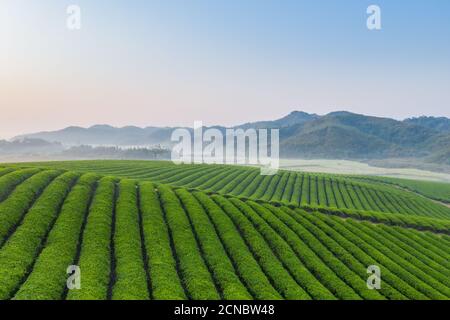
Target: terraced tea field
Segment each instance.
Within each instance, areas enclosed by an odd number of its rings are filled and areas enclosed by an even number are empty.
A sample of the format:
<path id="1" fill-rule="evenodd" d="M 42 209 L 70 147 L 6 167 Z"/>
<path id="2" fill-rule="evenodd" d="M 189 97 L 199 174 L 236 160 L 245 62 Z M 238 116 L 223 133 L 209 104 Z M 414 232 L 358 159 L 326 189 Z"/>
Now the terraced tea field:
<path id="1" fill-rule="evenodd" d="M 336 175 L 316 174 L 309 174 L 286 171 L 280 171 L 277 175 L 269 176 L 262 176 L 259 169 L 251 167 L 225 166 L 219 165 L 175 165 L 170 162 L 163 161 L 80 161 L 74 162 L 35 163 L 36 166 L 95 173 L 125 178 L 144 180 L 210 192 L 233 195 L 239 197 L 289 205 L 302 206 L 324 207 L 354 210 L 405 214 L 435 218 L 450 218 L 450 208 L 435 203 L 426 199 L 392 186 L 378 183 L 371 183 L 367 180 L 361 181 L 360 177 L 350 178 Z"/>
<path id="2" fill-rule="evenodd" d="M 277 176 L 264 177 L 254 168 L 201 165 L 176 166 L 162 162 L 116 161 L 80 161 L 13 165 L 0 168 L 0 299 L 259 299 L 450 299 L 450 209 L 424 198 L 388 185 L 362 183 L 355 179 L 338 176 L 281 172 Z M 81 269 L 81 290 L 67 290 L 67 267 L 75 264 Z M 378 265 L 382 271 L 380 291 L 367 288 L 367 267 Z"/>
<path id="3" fill-rule="evenodd" d="M 438 182 L 432 181 L 414 180 L 404 179 L 385 177 L 361 177 L 361 180 L 369 182 L 369 183 L 378 182 L 399 187 L 410 191 L 415 192 L 429 198 L 437 200 L 450 205 L 450 183 Z"/>

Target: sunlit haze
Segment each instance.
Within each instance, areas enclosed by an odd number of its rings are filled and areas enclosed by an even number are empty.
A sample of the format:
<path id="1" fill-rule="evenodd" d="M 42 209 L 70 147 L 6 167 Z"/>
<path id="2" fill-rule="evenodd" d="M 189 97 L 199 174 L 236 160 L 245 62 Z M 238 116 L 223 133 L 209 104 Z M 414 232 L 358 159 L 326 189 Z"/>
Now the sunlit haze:
<path id="1" fill-rule="evenodd" d="M 154 126 L 192 125 L 196 119 L 207 125 L 230 125 L 253 121 L 279 118 L 294 110 L 322 114 L 339 110 L 400 119 L 419 115 L 450 116 L 450 2 L 441 0 L 393 1 L 376 1 L 382 10 L 382 31 L 369 31 L 366 26 L 366 7 L 375 1 L 357 0 L 285 1 L 230 0 L 122 1 L 1 0 L 0 5 L 0 101 L 1 116 L 0 138 L 9 138 L 20 133 L 59 129 L 71 125 L 89 126 L 95 124 Z M 81 7 L 82 30 L 69 31 L 66 27 L 66 7 L 75 3 Z"/>

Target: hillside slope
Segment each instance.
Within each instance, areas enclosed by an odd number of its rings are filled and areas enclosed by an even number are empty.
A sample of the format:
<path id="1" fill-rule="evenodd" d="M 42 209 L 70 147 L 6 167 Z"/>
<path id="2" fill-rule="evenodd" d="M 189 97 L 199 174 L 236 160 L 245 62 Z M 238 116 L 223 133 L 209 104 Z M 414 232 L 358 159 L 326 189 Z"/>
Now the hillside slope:
<path id="1" fill-rule="evenodd" d="M 439 182 L 431 181 L 424 181 L 404 179 L 395 178 L 387 177 L 361 177 L 361 180 L 369 182 L 381 182 L 386 184 L 390 184 L 417 193 L 434 200 L 442 202 L 446 204 L 450 204 L 450 183 Z"/>
<path id="2" fill-rule="evenodd" d="M 27 166 L 32 166 L 54 168 L 111 175 L 119 177 L 146 180 L 226 195 L 228 194 L 241 197 L 289 205 L 335 208 L 353 210 L 404 214 L 435 218 L 450 218 L 450 208 L 392 186 L 377 183 L 363 182 L 359 180 L 337 175 L 325 174 L 314 174 L 286 171 L 281 171 L 277 174 L 272 176 L 262 176 L 259 169 L 251 167 L 228 166 L 218 165 L 176 165 L 168 161 L 130 161 L 81 161 L 28 163 Z"/>
<path id="3" fill-rule="evenodd" d="M 70 171 L 39 169 L 0 169 L 0 188 L 3 192 L 0 205 L 0 299 L 259 299 L 328 299 L 450 299 L 450 236 L 415 230 L 409 227 L 390 226 L 377 219 L 367 222 L 316 212 L 308 213 L 295 207 L 215 195 L 143 181 L 100 176 L 97 172 L 83 174 Z M 83 276 L 81 290 L 65 290 L 67 265 L 79 265 Z M 369 290 L 366 284 L 368 267 L 375 264 L 382 270 L 382 290 Z"/>

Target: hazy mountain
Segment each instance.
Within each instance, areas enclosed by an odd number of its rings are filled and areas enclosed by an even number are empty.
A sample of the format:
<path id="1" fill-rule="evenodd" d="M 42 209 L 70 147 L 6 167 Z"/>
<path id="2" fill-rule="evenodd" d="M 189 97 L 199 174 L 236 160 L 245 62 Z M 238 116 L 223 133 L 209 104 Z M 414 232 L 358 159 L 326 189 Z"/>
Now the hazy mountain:
<path id="1" fill-rule="evenodd" d="M 107 125 L 95 125 L 88 128 L 76 127 L 68 127 L 61 130 L 22 135 L 15 138 L 37 138 L 46 140 L 52 142 L 59 142 L 65 145 L 107 145 L 130 146 L 144 146 L 169 143 L 171 134 L 173 130 L 172 128 L 163 128 L 151 127 L 141 128 L 133 126 L 129 126 L 118 128 Z"/>
<path id="2" fill-rule="evenodd" d="M 450 148 L 447 149 L 442 151 L 438 151 L 430 156 L 426 159 L 427 162 L 443 164 L 448 165 L 450 165 Z"/>
<path id="3" fill-rule="evenodd" d="M 424 117 L 413 118 L 407 119 L 403 122 L 418 125 L 442 132 L 446 133 L 450 133 L 450 119 L 443 117 L 428 117 L 422 116 Z"/>
<path id="4" fill-rule="evenodd" d="M 292 126 L 287 130 L 282 130 L 281 151 L 290 157 L 299 156 L 305 157 L 344 158 L 368 159 L 373 158 L 400 157 L 415 157 L 426 156 L 435 148 L 444 146 L 450 137 L 430 128 L 391 119 L 366 116 L 345 112 L 334 112 L 308 122 Z"/>
<path id="5" fill-rule="evenodd" d="M 312 121 L 320 118 L 320 116 L 299 111 L 293 111 L 288 115 L 280 119 L 272 121 L 263 121 L 248 123 L 240 125 L 236 127 L 244 129 L 251 128 L 257 128 L 255 129 L 264 128 L 268 129 L 275 128 L 283 128 Z"/>
<path id="6" fill-rule="evenodd" d="M 322 116 L 295 111 L 282 118 L 271 121 L 262 121 L 242 124 L 234 128 L 280 128 L 280 152 L 282 157 L 345 159 L 363 160 L 393 158 L 418 158 L 439 163 L 448 163 L 447 155 L 450 154 L 450 119 L 444 118 L 423 117 L 398 121 L 393 119 L 367 116 L 343 111 L 335 112 Z M 70 127 L 56 131 L 23 135 L 18 138 L 36 138 L 68 145 L 106 145 L 129 146 L 170 145 L 170 137 L 174 128 L 166 128 L 150 127 L 142 128 L 131 126 L 117 128 L 107 125 L 96 125 L 88 128 Z M 224 133 L 225 127 L 215 126 L 220 130 Z"/>
<path id="7" fill-rule="evenodd" d="M 59 143 L 52 143 L 41 139 L 31 138 L 26 138 L 22 139 L 16 139 L 12 141 L 0 140 L 0 155 L 17 154 L 44 153 L 51 153 L 58 152 L 63 150 L 63 146 Z"/>

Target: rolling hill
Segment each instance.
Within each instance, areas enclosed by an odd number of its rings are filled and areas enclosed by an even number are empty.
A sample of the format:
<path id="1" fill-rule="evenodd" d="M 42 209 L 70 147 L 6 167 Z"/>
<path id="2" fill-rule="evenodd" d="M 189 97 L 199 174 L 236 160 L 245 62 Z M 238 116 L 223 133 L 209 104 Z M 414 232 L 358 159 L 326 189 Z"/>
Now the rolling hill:
<path id="1" fill-rule="evenodd" d="M 192 299 L 259 300 L 286 299 L 301 300 L 320 299 L 331 300 L 450 299 L 450 209 L 418 195 L 386 184 L 364 182 L 350 177 L 283 172 L 273 177 L 261 177 L 255 168 L 222 166 L 192 165 L 176 166 L 167 162 L 123 161 L 80 161 L 9 165 L 0 170 L 0 299 L 120 299 Z M 82 287 L 78 290 L 65 289 L 68 265 L 78 265 L 82 273 Z M 382 285 L 380 290 L 369 290 L 367 286 L 367 267 L 377 265 L 382 271 Z"/>

